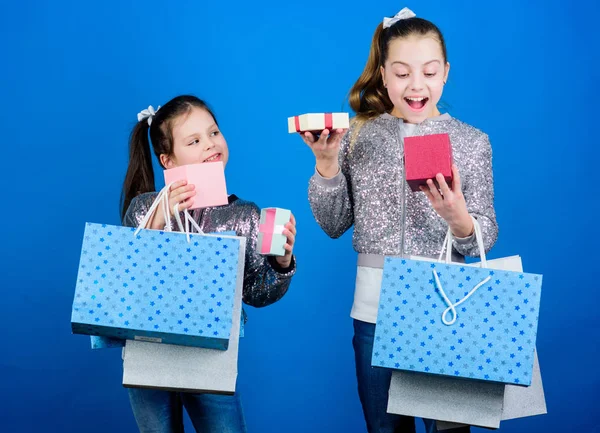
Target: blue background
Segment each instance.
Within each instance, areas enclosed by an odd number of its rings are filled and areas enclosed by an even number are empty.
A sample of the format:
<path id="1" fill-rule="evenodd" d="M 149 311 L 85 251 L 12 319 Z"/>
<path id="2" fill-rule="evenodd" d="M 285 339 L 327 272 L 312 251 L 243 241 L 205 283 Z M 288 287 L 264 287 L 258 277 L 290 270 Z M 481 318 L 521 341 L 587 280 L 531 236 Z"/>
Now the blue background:
<path id="1" fill-rule="evenodd" d="M 121 386 L 122 370 L 119 350 L 91 351 L 88 337 L 71 335 L 69 318 L 85 221 L 118 224 L 120 190 L 127 163 L 127 139 L 139 111 L 151 104 L 156 107 L 180 93 L 194 93 L 208 101 L 215 111 L 232 153 L 227 171 L 228 190 L 259 205 L 292 208 L 298 220 L 298 273 L 288 294 L 279 303 L 259 311 L 248 307 L 249 321 L 241 347 L 239 380 L 249 432 L 365 432 L 356 390 L 350 314 L 356 263 L 349 233 L 334 242 L 315 224 L 307 200 L 307 182 L 314 169 L 314 156 L 297 136 L 287 134 L 286 117 L 306 112 L 348 110 L 344 97 L 364 66 L 375 26 L 405 5 L 438 24 L 446 36 L 452 68 L 443 98 L 453 115 L 487 132 L 492 140 L 500 238 L 490 257 L 521 254 L 527 271 L 545 274 L 538 345 L 549 415 L 505 422 L 500 431 L 600 431 L 597 415 L 600 375 L 598 371 L 598 262 L 597 171 L 599 156 L 595 113 L 600 83 L 597 28 L 598 4 L 550 1 L 506 2 L 427 1 L 410 3 L 306 0 L 302 2 L 154 2 L 4 2 L 0 8 L 0 128 L 4 150 L 2 214 L 5 222 L 2 232 L 0 327 L 4 333 L 0 359 L 0 430 L 4 432 L 56 431 L 69 432 L 135 431 L 126 391 Z"/>

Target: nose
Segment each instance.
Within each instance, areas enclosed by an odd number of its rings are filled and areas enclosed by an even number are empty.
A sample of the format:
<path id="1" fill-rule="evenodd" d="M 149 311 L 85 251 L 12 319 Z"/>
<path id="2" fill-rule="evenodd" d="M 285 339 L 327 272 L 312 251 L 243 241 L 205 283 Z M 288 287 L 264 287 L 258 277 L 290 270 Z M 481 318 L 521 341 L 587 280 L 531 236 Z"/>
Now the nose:
<path id="1" fill-rule="evenodd" d="M 209 138 L 210 139 L 206 140 L 204 147 L 204 151 L 207 151 L 211 149 L 215 146 L 212 140 Z"/>
<path id="2" fill-rule="evenodd" d="M 424 82 L 423 78 L 420 74 L 416 73 L 411 75 L 411 79 L 410 86 L 411 90 L 416 91 L 420 91 L 422 90 L 424 86 Z"/>

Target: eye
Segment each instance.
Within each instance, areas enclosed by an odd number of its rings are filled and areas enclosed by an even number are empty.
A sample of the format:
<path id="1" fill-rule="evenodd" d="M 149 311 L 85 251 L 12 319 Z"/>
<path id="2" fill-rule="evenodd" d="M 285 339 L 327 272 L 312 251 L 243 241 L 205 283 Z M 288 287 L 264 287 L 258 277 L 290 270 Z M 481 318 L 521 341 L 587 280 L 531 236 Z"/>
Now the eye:
<path id="1" fill-rule="evenodd" d="M 197 144 L 201 141 L 198 139 L 194 139 L 192 142 L 188 143 L 188 146 L 195 145 L 193 144 Z"/>
<path id="2" fill-rule="evenodd" d="M 213 131 L 211 134 L 211 136 L 216 136 L 220 134 L 220 131 L 216 130 L 217 131 Z"/>
<path id="3" fill-rule="evenodd" d="M 410 75 L 408 74 L 395 74 L 397 77 L 403 79 L 408 77 Z"/>
<path id="4" fill-rule="evenodd" d="M 432 73 L 425 73 L 424 75 L 429 78 L 434 77 L 436 74 L 436 72 Z"/>

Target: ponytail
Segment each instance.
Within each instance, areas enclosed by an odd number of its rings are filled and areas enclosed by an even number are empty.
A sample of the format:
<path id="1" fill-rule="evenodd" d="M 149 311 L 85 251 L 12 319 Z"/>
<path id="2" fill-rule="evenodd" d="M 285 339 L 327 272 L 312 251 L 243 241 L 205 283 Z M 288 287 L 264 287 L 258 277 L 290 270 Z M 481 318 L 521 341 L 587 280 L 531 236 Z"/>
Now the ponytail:
<path id="1" fill-rule="evenodd" d="M 368 120 L 392 109 L 393 105 L 384 86 L 380 67 L 384 61 L 382 58 L 382 49 L 388 48 L 383 46 L 383 38 L 384 30 L 381 22 L 377 27 L 373 37 L 368 60 L 362 73 L 352 88 L 349 95 L 349 102 L 351 107 L 357 115 L 358 120 Z"/>
<path id="2" fill-rule="evenodd" d="M 151 152 L 148 134 L 149 127 L 147 121 L 144 119 L 136 124 L 131 134 L 129 142 L 129 162 L 123 186 L 121 197 L 121 218 L 123 219 L 131 202 L 135 196 L 143 193 L 155 191 L 154 174 L 152 164 Z"/>

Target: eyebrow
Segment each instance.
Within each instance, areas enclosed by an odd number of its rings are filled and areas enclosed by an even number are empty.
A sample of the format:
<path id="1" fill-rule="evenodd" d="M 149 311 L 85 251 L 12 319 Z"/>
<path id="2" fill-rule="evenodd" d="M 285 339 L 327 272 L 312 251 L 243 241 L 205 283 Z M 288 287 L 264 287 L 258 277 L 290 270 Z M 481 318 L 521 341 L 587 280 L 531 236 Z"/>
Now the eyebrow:
<path id="1" fill-rule="evenodd" d="M 428 65 L 432 63 L 436 62 L 440 64 L 442 63 L 439 60 L 435 59 L 433 60 L 431 60 L 425 63 L 424 64 L 424 65 Z M 410 65 L 401 61 L 396 61 L 392 62 L 392 66 L 393 65 L 397 63 L 404 65 L 408 67 L 410 67 Z"/>

